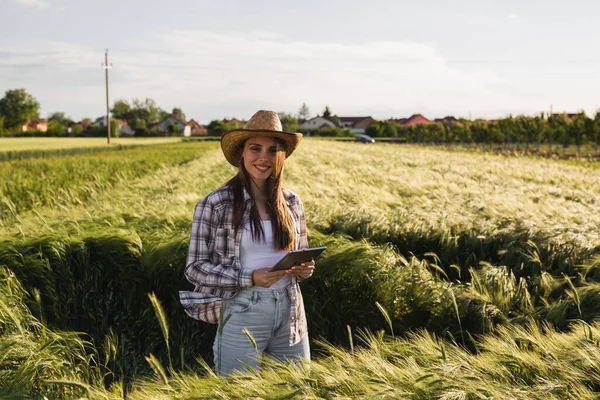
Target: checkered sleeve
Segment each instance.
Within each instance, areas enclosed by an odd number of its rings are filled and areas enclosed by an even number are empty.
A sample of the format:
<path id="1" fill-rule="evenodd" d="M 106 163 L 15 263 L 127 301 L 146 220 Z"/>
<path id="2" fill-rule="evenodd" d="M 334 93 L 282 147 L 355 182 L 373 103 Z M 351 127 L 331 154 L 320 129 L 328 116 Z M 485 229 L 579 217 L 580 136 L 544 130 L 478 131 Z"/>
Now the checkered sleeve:
<path id="1" fill-rule="evenodd" d="M 297 213 L 299 221 L 299 231 L 300 235 L 299 242 L 299 249 L 303 249 L 309 247 L 307 236 L 307 229 L 304 209 L 303 204 L 299 197 L 297 199 Z"/>
<path id="2" fill-rule="evenodd" d="M 221 264 L 221 258 L 218 253 L 217 245 L 216 234 L 221 218 L 219 210 L 215 206 L 213 198 L 207 196 L 196 205 L 192 225 L 190 241 L 185 271 L 185 277 L 192 283 L 198 287 L 213 288 L 219 288 L 225 290 L 238 290 L 242 288 L 253 286 L 252 279 L 252 271 Z"/>

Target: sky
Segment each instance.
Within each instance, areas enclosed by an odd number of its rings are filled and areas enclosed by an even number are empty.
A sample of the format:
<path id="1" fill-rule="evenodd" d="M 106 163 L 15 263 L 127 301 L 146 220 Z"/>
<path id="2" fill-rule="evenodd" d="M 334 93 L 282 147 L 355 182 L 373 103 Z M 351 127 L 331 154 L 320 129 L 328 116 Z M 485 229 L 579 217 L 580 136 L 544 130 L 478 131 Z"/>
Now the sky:
<path id="1" fill-rule="evenodd" d="M 485 0 L 369 0 L 260 0 L 162 0 L 0 0 L 0 97 L 9 89 L 24 88 L 40 102 L 42 118 L 60 110 L 75 120 L 104 115 L 106 106 L 103 61 L 108 48 L 110 101 L 152 98 L 167 112 L 179 106 L 189 118 L 204 123 L 223 118 L 247 119 L 259 108 L 295 114 L 305 102 L 312 116 L 322 113 L 326 105 L 337 116 L 371 116 L 376 119 L 403 118 L 419 112 L 429 119 L 447 116 L 494 119 L 512 115 L 583 111 L 592 116 L 600 106 L 600 1 Z"/>

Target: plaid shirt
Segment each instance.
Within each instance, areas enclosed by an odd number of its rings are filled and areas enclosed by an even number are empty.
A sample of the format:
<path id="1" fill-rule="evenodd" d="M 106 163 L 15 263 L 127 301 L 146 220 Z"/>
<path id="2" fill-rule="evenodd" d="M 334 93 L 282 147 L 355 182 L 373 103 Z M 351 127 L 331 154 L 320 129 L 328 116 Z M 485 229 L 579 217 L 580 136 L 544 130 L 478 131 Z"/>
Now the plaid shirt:
<path id="1" fill-rule="evenodd" d="M 211 192 L 196 205 L 192 225 L 190 242 L 185 271 L 185 276 L 195 287 L 193 291 L 179 291 L 180 300 L 187 314 L 193 318 L 215 324 L 219 322 L 220 309 L 222 300 L 230 299 L 236 295 L 239 290 L 253 286 L 252 277 L 253 271 L 240 268 L 240 244 L 243 230 L 241 228 L 234 236 L 233 217 L 233 192 L 226 186 Z M 301 292 L 297 278 L 293 275 L 290 293 L 291 299 L 291 328 L 290 345 L 298 343 L 306 331 L 306 320 Z M 296 232 L 295 249 L 308 248 L 306 224 L 303 206 L 299 197 L 291 191 L 284 189 L 283 194 L 294 222 Z M 249 220 L 252 199 L 244 189 L 244 214 L 242 226 Z"/>

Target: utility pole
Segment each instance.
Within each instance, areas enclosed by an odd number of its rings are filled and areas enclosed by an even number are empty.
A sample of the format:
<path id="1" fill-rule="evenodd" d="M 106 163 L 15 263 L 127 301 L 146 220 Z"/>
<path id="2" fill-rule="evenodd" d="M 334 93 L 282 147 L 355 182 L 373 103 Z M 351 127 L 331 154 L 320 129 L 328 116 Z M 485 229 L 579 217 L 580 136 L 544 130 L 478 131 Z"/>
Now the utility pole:
<path id="1" fill-rule="evenodd" d="M 112 68 L 112 64 L 108 65 L 108 49 L 106 49 L 105 56 L 105 61 L 103 65 L 102 65 L 105 70 L 105 76 L 106 98 L 106 113 L 107 135 L 107 144 L 110 144 L 111 130 L 110 117 L 109 98 L 108 75 L 108 70 Z"/>

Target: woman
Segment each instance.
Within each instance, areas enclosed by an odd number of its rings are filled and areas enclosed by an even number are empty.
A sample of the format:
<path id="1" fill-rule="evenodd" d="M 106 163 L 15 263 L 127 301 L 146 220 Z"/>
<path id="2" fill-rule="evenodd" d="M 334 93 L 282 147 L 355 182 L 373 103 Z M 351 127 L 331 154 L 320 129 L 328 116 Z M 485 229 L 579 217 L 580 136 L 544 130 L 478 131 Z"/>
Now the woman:
<path id="1" fill-rule="evenodd" d="M 196 286 L 193 292 L 180 292 L 181 302 L 190 316 L 207 322 L 220 324 L 213 347 L 216 372 L 226 376 L 237 370 L 245 369 L 244 363 L 256 369 L 260 366 L 260 355 L 267 354 L 280 360 L 309 359 L 309 346 L 303 301 L 298 282 L 311 276 L 314 268 L 314 261 L 287 270 L 270 272 L 271 267 L 290 250 L 308 248 L 305 217 L 302 203 L 297 195 L 290 191 L 282 188 L 282 172 L 285 159 L 293 153 L 302 138 L 302 134 L 283 131 L 276 112 L 262 110 L 254 114 L 243 129 L 230 131 L 222 136 L 221 147 L 228 162 L 238 168 L 238 173 L 225 186 L 214 191 L 199 202 L 195 209 L 185 273 L 186 278 Z"/>

